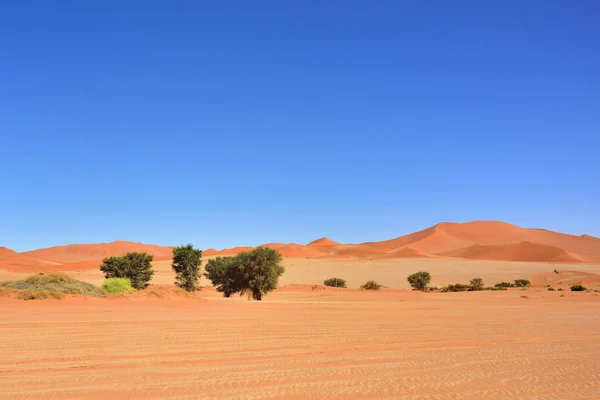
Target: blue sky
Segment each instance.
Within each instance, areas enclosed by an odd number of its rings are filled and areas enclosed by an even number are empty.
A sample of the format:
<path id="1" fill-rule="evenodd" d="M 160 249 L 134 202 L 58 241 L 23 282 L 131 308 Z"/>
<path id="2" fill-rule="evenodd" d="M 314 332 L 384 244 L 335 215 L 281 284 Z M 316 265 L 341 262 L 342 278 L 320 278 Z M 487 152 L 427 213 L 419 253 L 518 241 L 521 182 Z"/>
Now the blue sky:
<path id="1" fill-rule="evenodd" d="M 600 235 L 600 4 L 595 1 L 227 1 L 93 1 L 7 1 L 0 9 L 0 246 L 23 250 L 62 244 L 129 240 L 161 244 L 193 243 L 202 248 L 253 245 L 272 241 L 305 243 L 323 235 L 345 243 L 392 238 L 444 221 L 501 220 L 527 227 L 543 227 L 575 234 Z"/>

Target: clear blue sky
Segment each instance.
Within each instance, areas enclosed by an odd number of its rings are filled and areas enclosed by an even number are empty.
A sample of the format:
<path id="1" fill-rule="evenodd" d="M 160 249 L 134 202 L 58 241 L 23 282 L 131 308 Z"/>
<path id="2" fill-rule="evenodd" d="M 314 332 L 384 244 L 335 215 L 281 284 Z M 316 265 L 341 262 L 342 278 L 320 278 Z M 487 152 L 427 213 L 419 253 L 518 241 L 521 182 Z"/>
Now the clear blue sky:
<path id="1" fill-rule="evenodd" d="M 3 2 L 0 11 L 0 245 L 21 250 L 64 244 L 129 240 L 161 244 L 193 243 L 201 248 L 252 245 L 273 241 L 305 243 L 323 235 L 344 242 L 388 239 L 444 221 L 501 220 L 528 227 L 543 227 L 575 234 L 589 233 L 600 237 L 600 3 L 596 1 L 259 1 L 21 1 Z"/>

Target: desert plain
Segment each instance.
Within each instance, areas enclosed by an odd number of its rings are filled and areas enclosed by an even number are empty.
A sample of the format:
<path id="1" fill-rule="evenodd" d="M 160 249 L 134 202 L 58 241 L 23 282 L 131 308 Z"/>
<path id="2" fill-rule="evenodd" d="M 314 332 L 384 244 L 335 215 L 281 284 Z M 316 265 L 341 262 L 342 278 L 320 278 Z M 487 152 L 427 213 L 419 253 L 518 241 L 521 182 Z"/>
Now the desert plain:
<path id="1" fill-rule="evenodd" d="M 0 399 L 537 399 L 600 399 L 600 291 L 600 244 L 600 240 L 589 235 L 575 236 L 499 223 L 475 223 L 434 227 L 388 241 L 346 246 L 323 238 L 310 245 L 270 244 L 283 250 L 285 271 L 278 288 L 259 302 L 236 296 L 226 300 L 203 279 L 201 291 L 189 295 L 174 289 L 168 248 L 127 242 L 59 247 L 18 254 L 7 249 L 0 253 L 0 280 L 18 279 L 39 271 L 59 271 L 99 286 L 104 279 L 97 267 L 103 256 L 143 250 L 155 254 L 155 274 L 149 288 L 135 294 L 95 298 L 71 295 L 61 300 L 24 301 L 8 297 L 0 298 Z M 430 271 L 434 287 L 466 282 L 478 276 L 488 285 L 522 278 L 531 280 L 532 288 L 454 293 L 427 293 L 411 291 L 405 277 L 420 270 Z M 334 276 L 347 279 L 348 289 L 323 287 L 323 280 Z M 371 278 L 386 286 L 378 291 L 364 291 L 357 288 Z M 207 258 L 239 251 L 234 249 L 206 252 Z M 570 292 L 569 286 L 581 282 L 590 291 Z"/>

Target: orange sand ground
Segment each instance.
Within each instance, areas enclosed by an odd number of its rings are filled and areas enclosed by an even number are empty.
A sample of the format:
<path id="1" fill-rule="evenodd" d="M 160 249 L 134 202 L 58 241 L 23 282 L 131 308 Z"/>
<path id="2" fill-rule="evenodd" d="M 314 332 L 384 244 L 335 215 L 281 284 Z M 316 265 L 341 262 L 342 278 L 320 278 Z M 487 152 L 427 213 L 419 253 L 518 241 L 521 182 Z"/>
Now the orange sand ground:
<path id="1" fill-rule="evenodd" d="M 322 289 L 313 291 L 309 286 L 289 286 L 267 296 L 263 302 L 250 302 L 242 298 L 224 299 L 212 289 L 204 289 L 194 298 L 166 294 L 164 298 L 139 294 L 127 298 L 24 301 L 0 298 L 0 399 L 418 399 L 600 399 L 600 293 L 547 292 L 543 290 L 428 294 L 406 291 L 363 292 L 356 290 Z"/>

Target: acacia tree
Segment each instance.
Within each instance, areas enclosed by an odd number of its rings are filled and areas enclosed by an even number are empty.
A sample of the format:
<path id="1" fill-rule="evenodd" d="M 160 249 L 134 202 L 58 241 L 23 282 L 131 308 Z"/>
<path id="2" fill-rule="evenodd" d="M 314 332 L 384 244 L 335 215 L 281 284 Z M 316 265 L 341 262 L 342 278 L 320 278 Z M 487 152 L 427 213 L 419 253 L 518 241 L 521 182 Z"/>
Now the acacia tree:
<path id="1" fill-rule="evenodd" d="M 105 279 L 114 278 L 128 278 L 131 282 L 131 286 L 137 289 L 143 289 L 151 279 L 154 273 L 152 265 L 153 256 L 145 253 L 130 252 L 123 256 L 104 258 L 99 269 L 105 274 Z"/>
<path id="2" fill-rule="evenodd" d="M 234 293 L 241 291 L 241 284 L 242 278 L 241 269 L 237 257 L 218 257 L 208 261 L 205 268 L 206 271 L 204 276 L 212 282 L 213 286 L 216 286 L 216 290 L 223 293 L 225 297 L 229 297 Z"/>
<path id="3" fill-rule="evenodd" d="M 202 254 L 202 250 L 194 248 L 192 244 L 177 246 L 173 250 L 173 255 L 172 268 L 176 274 L 176 284 L 188 292 L 196 291 L 200 289 L 199 283 L 201 262 Z"/>
<path id="4" fill-rule="evenodd" d="M 277 288 L 278 280 L 281 275 L 285 272 L 285 268 L 281 265 L 282 257 L 280 253 L 273 249 L 260 246 L 250 251 L 240 253 L 237 257 L 238 267 L 241 271 L 241 286 L 240 295 L 247 294 L 257 300 L 262 300 L 263 295 Z"/>
<path id="5" fill-rule="evenodd" d="M 408 276 L 407 279 L 412 288 L 416 290 L 424 291 L 429 284 L 431 280 L 431 276 L 428 272 L 424 271 L 420 271 Z"/>
<path id="6" fill-rule="evenodd" d="M 241 253 L 233 257 L 221 257 L 211 260 L 207 263 L 205 276 L 216 286 L 218 291 L 223 292 L 225 297 L 229 297 L 232 294 L 238 292 L 242 295 L 246 294 L 256 300 L 261 300 L 264 295 L 277 287 L 279 277 L 284 273 L 285 269 L 281 264 L 282 258 L 281 254 L 274 249 L 266 248 L 261 246 L 249 251 Z"/>

